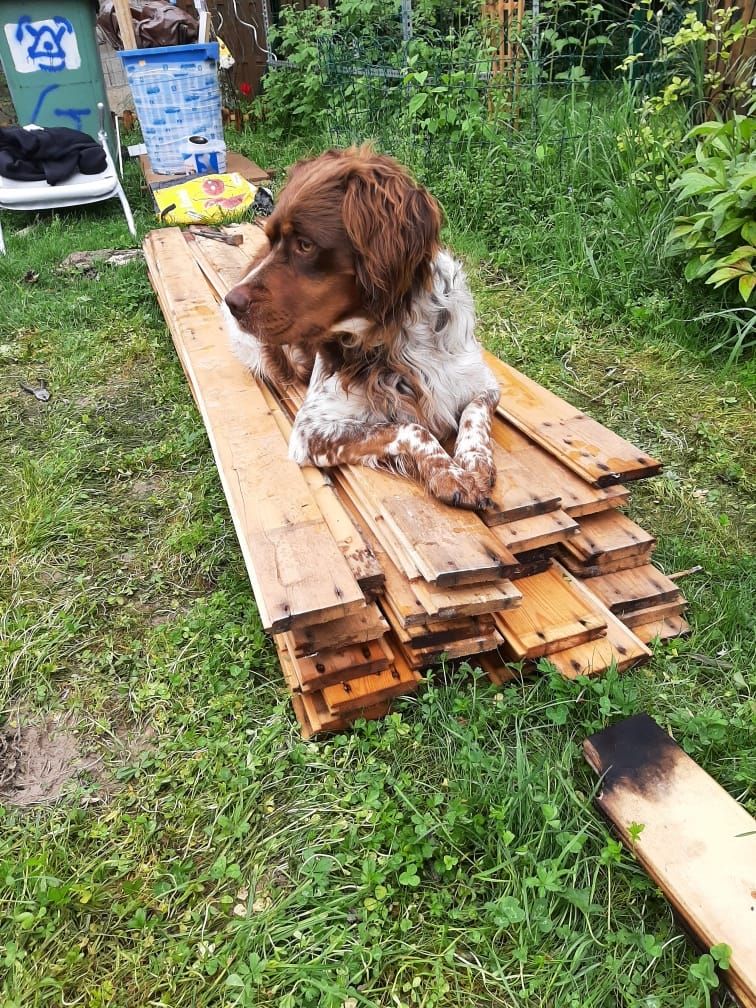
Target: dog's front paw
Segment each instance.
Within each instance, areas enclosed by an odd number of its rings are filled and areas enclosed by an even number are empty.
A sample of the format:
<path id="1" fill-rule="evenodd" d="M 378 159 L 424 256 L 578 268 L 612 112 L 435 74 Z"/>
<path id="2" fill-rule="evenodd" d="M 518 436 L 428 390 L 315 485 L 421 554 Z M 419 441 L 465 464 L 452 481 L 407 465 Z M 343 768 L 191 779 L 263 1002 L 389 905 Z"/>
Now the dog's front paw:
<path id="1" fill-rule="evenodd" d="M 468 471 L 455 464 L 438 469 L 432 473 L 427 482 L 427 489 L 431 495 L 452 506 L 476 510 L 483 510 L 492 506 L 492 502 L 488 494 L 491 485 L 476 472 Z"/>
<path id="2" fill-rule="evenodd" d="M 454 456 L 454 462 L 465 471 L 476 475 L 481 485 L 490 490 L 496 482 L 497 474 L 491 451 L 487 448 L 477 447 L 476 448 L 457 451 Z"/>

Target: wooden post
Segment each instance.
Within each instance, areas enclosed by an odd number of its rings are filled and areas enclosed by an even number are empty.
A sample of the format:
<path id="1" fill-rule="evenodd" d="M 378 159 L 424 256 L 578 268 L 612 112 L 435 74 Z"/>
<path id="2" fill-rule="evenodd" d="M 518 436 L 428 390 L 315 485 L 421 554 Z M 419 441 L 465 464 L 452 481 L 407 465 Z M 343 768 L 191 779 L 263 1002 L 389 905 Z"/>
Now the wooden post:
<path id="1" fill-rule="evenodd" d="M 134 28 L 130 7 L 128 0 L 114 0 L 114 8 L 117 20 L 122 43 L 125 50 L 133 50 L 138 48 Z"/>

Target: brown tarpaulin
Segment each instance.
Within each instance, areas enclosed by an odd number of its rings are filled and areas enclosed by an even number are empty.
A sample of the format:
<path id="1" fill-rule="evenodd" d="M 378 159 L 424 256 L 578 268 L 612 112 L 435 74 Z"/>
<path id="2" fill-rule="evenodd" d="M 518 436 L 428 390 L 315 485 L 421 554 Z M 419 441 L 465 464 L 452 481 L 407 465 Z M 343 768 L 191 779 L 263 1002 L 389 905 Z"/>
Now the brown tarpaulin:
<path id="1" fill-rule="evenodd" d="M 165 0 L 130 0 L 129 6 L 131 11 L 138 48 L 151 48 L 196 43 L 198 36 L 198 22 L 196 18 Z M 97 23 L 114 49 L 120 50 L 124 48 L 121 40 L 112 0 L 103 0 L 100 5 Z"/>

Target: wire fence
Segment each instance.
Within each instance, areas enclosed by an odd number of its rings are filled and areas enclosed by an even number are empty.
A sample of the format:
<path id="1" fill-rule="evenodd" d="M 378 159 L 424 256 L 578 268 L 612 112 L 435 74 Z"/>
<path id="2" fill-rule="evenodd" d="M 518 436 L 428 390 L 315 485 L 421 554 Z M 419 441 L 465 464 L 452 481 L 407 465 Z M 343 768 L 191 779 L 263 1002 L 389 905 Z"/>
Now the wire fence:
<path id="1" fill-rule="evenodd" d="M 405 42 L 380 35 L 332 34 L 319 41 L 320 73 L 329 98 L 325 119 L 332 143 L 339 146 L 371 139 L 384 146 L 412 148 L 423 157 L 439 157 L 469 166 L 507 144 L 529 148 L 537 164 L 550 152 L 549 163 L 562 166 L 574 142 L 590 130 L 595 106 L 610 99 L 617 66 L 626 52 L 633 25 L 611 25 L 611 35 L 595 30 L 599 43 L 587 50 L 580 40 L 554 47 L 546 39 L 519 35 L 509 41 L 506 59 L 477 26 L 441 33 L 428 31 Z"/>

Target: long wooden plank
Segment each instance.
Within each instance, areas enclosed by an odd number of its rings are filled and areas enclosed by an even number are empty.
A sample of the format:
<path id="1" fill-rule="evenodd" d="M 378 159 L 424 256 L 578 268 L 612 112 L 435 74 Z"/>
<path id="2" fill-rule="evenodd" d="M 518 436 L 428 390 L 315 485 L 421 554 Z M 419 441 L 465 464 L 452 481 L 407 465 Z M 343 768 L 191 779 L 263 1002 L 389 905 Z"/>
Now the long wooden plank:
<path id="1" fill-rule="evenodd" d="M 385 578 L 377 559 L 357 529 L 338 497 L 332 482 L 326 473 L 314 466 L 301 466 L 301 472 L 316 500 L 322 515 L 333 537 L 343 554 L 363 592 L 374 593 L 383 587 Z M 287 443 L 291 435 L 291 423 L 281 408 L 270 389 L 260 383 L 261 392 Z"/>
<path id="2" fill-rule="evenodd" d="M 506 451 L 494 441 L 492 447 L 493 460 L 497 475 L 495 485 L 491 492 L 493 507 L 480 514 L 486 525 L 491 526 L 553 511 L 560 506 L 561 497 L 556 491 L 540 482 L 538 473 L 521 464 L 517 456 Z"/>
<path id="3" fill-rule="evenodd" d="M 644 712 L 617 723 L 588 738 L 583 744 L 585 758 L 595 772 L 603 777 L 596 803 L 615 828 L 628 849 L 663 892 L 688 929 L 705 949 L 724 943 L 731 948 L 729 968 L 721 975 L 745 1008 L 756 1007 L 756 820 L 695 762 Z"/>
<path id="4" fill-rule="evenodd" d="M 485 353 L 486 362 L 499 380 L 501 396 L 498 413 L 553 454 L 569 468 L 588 481 L 600 487 L 654 475 L 660 471 L 661 463 L 634 446 L 629 442 L 491 354 Z"/>
<path id="5" fill-rule="evenodd" d="M 187 235 L 191 250 L 201 269 L 220 298 L 248 272 L 250 262 L 254 255 L 268 244 L 264 231 L 256 225 L 245 224 L 229 225 L 227 231 L 242 234 L 243 242 L 241 246 L 230 246 L 222 242 L 200 236 Z"/>
<path id="6" fill-rule="evenodd" d="M 579 533 L 578 523 L 561 510 L 555 510 L 546 514 L 531 516 L 496 527 L 493 531 L 497 538 L 511 551 L 518 556 L 524 552 L 532 553 L 534 551 L 556 543 L 565 543 Z"/>
<path id="7" fill-rule="evenodd" d="M 416 649 L 398 642 L 396 646 L 410 666 L 415 669 L 421 669 L 426 668 L 442 658 L 450 660 L 465 659 L 472 659 L 475 655 L 491 651 L 501 645 L 502 639 L 499 633 L 493 632 L 427 648 Z"/>
<path id="8" fill-rule="evenodd" d="M 576 591 L 582 593 L 586 599 L 606 621 L 607 631 L 605 637 L 581 644 L 549 655 L 549 660 L 566 678 L 575 678 L 580 675 L 600 675 L 613 665 L 622 672 L 649 659 L 652 651 L 631 630 L 594 595 L 586 587 L 586 583 L 575 578 L 559 565 L 555 564 Z"/>
<path id="9" fill-rule="evenodd" d="M 381 672 L 387 669 L 393 660 L 393 653 L 383 639 L 332 650 L 322 651 L 316 654 L 296 658 L 294 662 L 299 688 L 304 692 L 313 692 L 321 690 L 325 687 Z M 290 653 L 294 653 L 295 645 L 291 634 L 285 634 L 286 643 Z"/>
<path id="10" fill-rule="evenodd" d="M 389 629 L 388 625 L 376 605 L 372 603 L 364 606 L 362 610 L 345 617 L 293 629 L 292 634 L 295 646 L 293 654 L 297 657 L 316 654 L 325 650 L 334 650 L 379 639 Z"/>
<path id="11" fill-rule="evenodd" d="M 664 603 L 632 611 L 621 616 L 622 622 L 631 629 L 665 619 L 670 616 L 681 616 L 687 607 L 687 602 L 680 592 L 679 597 L 674 601 Z"/>
<path id="12" fill-rule="evenodd" d="M 204 422 L 265 629 L 276 632 L 316 621 L 359 612 L 365 605 L 364 596 L 326 524 L 298 466 L 287 458 L 286 443 L 253 378 L 233 356 L 214 299 L 202 280 L 178 228 L 152 232 L 144 242 L 150 270 L 157 277 L 168 311 L 167 321 Z"/>
<path id="13" fill-rule="evenodd" d="M 387 522 L 409 549 L 423 577 L 430 583 L 443 587 L 483 582 L 507 577 L 517 566 L 516 558 L 472 512 L 447 506 L 432 498 L 421 488 L 412 482 L 380 472 L 370 471 L 371 490 L 380 492 L 380 505 Z M 399 489 L 395 485 L 399 480 L 405 484 Z M 361 480 L 361 473 L 355 472 L 356 479 Z"/>
<path id="14" fill-rule="evenodd" d="M 575 589 L 568 574 L 556 565 L 548 571 L 519 581 L 518 586 L 523 595 L 522 604 L 516 609 L 496 614 L 494 620 L 506 643 L 510 658 L 516 661 L 539 658 L 586 641 L 592 641 L 606 633 L 607 622 L 596 606 L 587 599 L 585 594 Z"/>
<path id="15" fill-rule="evenodd" d="M 674 582 L 652 565 L 647 565 L 616 573 L 605 574 L 584 580 L 586 587 L 614 612 L 620 615 L 653 605 L 675 601 L 679 594 L 679 590 Z"/>
<path id="16" fill-rule="evenodd" d="M 297 702 L 302 704 L 313 735 L 323 732 L 338 731 L 349 728 L 354 721 L 360 719 L 372 720 L 379 719 L 386 716 L 390 709 L 390 702 L 384 702 L 368 707 L 363 707 L 341 715 L 333 714 L 329 711 L 321 693 L 298 694 Z"/>
<path id="17" fill-rule="evenodd" d="M 386 576 L 385 594 L 390 597 L 392 606 L 405 627 L 425 625 L 429 617 L 441 620 L 480 615 L 511 608 L 519 604 L 521 600 L 521 594 L 511 581 L 503 579 L 489 584 L 443 588 L 429 584 L 420 578 L 417 572 L 414 580 L 407 579 L 384 550 L 381 542 L 371 529 L 362 528 L 362 533 L 366 541 L 376 555 Z M 341 499 L 355 522 L 358 513 L 353 502 L 346 496 Z"/>
<path id="18" fill-rule="evenodd" d="M 354 467 L 343 466 L 333 470 L 333 478 L 338 488 L 343 491 L 342 501 L 345 497 L 354 504 L 363 520 L 381 546 L 384 554 L 388 556 L 396 567 L 408 580 L 413 581 L 421 577 L 417 564 L 403 542 L 395 533 L 381 512 L 380 506 L 364 494 L 364 486 L 354 479 Z"/>
<path id="19" fill-rule="evenodd" d="M 560 562 L 573 574 L 585 579 L 597 577 L 611 573 L 616 573 L 650 565 L 653 554 L 653 548 L 641 553 L 608 560 L 603 558 L 595 564 L 586 564 L 579 560 L 559 544 L 556 554 Z"/>
<path id="20" fill-rule="evenodd" d="M 416 691 L 421 677 L 404 663 L 399 655 L 395 654 L 393 665 L 383 672 L 325 688 L 322 692 L 323 698 L 331 714 L 342 715 L 372 707 L 387 700 Z"/>
<path id="21" fill-rule="evenodd" d="M 564 545 L 565 550 L 573 555 L 584 564 L 594 564 L 604 560 L 614 560 L 624 557 L 648 553 L 656 543 L 655 537 L 625 515 L 616 510 L 582 518 L 579 522 L 579 530 Z"/>
<path id="22" fill-rule="evenodd" d="M 692 632 L 690 624 L 680 615 L 669 615 L 661 619 L 656 619 L 633 627 L 633 633 L 646 644 L 650 644 L 655 640 L 665 640 L 678 637 L 686 636 Z"/>
<path id="23" fill-rule="evenodd" d="M 114 10 L 122 43 L 124 50 L 135 50 L 138 48 L 132 16 L 128 0 L 114 0 Z"/>
<path id="24" fill-rule="evenodd" d="M 290 688 L 292 706 L 302 733 L 302 738 L 306 740 L 323 731 L 331 731 L 347 729 L 358 718 L 370 720 L 384 717 L 390 711 L 390 702 L 384 702 L 368 708 L 364 708 L 339 716 L 330 713 L 320 691 L 305 693 L 299 692 L 297 688 L 297 660 L 290 655 L 282 635 L 274 635 L 274 640 L 285 681 Z"/>
<path id="25" fill-rule="evenodd" d="M 620 485 L 601 489 L 594 486 L 566 466 L 551 454 L 498 415 L 492 423 L 492 434 L 495 443 L 507 453 L 507 457 L 515 460 L 520 468 L 528 473 L 528 478 L 537 486 L 560 497 L 562 510 L 573 517 L 596 513 L 622 505 L 628 501 L 628 490 Z"/>

